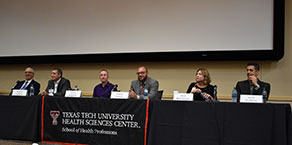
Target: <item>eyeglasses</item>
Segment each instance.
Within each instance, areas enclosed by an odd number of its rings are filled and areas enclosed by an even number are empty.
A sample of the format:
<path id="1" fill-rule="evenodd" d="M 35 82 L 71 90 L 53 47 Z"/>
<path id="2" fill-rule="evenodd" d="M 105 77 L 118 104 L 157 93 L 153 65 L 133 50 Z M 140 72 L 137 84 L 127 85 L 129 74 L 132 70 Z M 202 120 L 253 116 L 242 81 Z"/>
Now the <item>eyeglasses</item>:
<path id="1" fill-rule="evenodd" d="M 138 75 L 147 73 L 145 72 L 137 72 L 136 74 Z"/>
<path id="2" fill-rule="evenodd" d="M 251 69 L 247 69 L 247 73 L 249 70 L 251 72 L 255 70 Z"/>

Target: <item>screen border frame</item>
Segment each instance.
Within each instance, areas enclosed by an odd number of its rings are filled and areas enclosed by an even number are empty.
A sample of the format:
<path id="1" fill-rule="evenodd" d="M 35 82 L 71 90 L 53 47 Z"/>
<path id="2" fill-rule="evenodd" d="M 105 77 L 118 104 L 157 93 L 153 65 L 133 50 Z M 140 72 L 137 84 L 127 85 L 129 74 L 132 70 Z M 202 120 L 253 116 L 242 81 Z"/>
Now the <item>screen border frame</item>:
<path id="1" fill-rule="evenodd" d="M 104 62 L 122 62 L 145 61 L 240 61 L 244 60 L 248 61 L 253 60 L 261 61 L 266 60 L 277 61 L 284 57 L 285 21 L 285 0 L 274 0 L 273 38 L 273 50 L 260 50 L 238 51 L 202 51 L 180 52 L 164 52 L 130 53 L 116 53 L 100 54 L 62 55 L 50 55 L 30 56 L 26 56 L 0 57 L 0 64 L 23 64 L 30 63 L 34 64 L 51 63 L 81 63 Z"/>

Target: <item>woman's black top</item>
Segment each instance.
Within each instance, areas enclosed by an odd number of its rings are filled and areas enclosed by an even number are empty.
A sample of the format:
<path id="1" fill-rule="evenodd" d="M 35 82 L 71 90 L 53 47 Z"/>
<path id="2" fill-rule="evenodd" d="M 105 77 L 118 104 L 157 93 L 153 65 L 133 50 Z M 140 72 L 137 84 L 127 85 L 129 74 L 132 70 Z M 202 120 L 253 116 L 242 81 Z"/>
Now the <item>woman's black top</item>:
<path id="1" fill-rule="evenodd" d="M 208 86 L 204 88 L 201 88 L 195 85 L 197 84 L 193 82 L 193 83 L 190 84 L 188 88 L 186 93 L 191 93 L 192 88 L 195 86 L 196 88 L 201 90 L 203 94 L 204 92 L 209 94 L 210 95 L 215 99 L 214 96 L 214 86 L 209 84 Z M 205 101 L 205 100 L 201 95 L 200 93 L 194 93 L 193 96 L 194 96 L 194 100 L 197 101 Z"/>

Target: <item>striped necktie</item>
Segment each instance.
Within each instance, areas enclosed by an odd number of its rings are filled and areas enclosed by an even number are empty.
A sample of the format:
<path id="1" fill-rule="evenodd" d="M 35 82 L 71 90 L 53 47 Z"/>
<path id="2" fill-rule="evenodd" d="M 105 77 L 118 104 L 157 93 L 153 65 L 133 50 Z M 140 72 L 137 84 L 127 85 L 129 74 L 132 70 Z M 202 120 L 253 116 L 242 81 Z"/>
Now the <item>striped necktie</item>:
<path id="1" fill-rule="evenodd" d="M 143 95 L 144 93 L 144 83 L 142 83 L 141 86 L 140 91 L 140 95 Z"/>
<path id="2" fill-rule="evenodd" d="M 25 81 L 24 85 L 21 87 L 21 90 L 25 89 L 28 82 L 29 81 Z"/>

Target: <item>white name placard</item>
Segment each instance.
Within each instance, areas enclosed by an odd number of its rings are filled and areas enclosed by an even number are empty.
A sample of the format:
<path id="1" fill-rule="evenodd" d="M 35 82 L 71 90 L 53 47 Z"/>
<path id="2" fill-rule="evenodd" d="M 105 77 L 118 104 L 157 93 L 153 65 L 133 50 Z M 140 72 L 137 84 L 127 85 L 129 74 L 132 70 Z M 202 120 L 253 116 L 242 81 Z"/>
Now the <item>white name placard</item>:
<path id="1" fill-rule="evenodd" d="M 178 101 L 193 101 L 193 94 L 189 93 L 174 93 L 173 96 L 173 100 Z"/>
<path id="2" fill-rule="evenodd" d="M 263 103 L 263 96 L 261 95 L 246 95 L 242 94 L 241 96 L 240 94 L 240 102 L 243 103 Z"/>
<path id="3" fill-rule="evenodd" d="M 66 90 L 65 97 L 81 97 L 81 95 L 82 91 L 80 90 Z"/>
<path id="4" fill-rule="evenodd" d="M 12 92 L 12 94 L 10 95 L 15 96 L 27 96 L 27 90 L 25 90 L 13 89 Z"/>
<path id="5" fill-rule="evenodd" d="M 111 93 L 111 97 L 109 98 L 114 99 L 128 99 L 129 97 L 129 92 L 120 92 L 112 91 Z"/>

